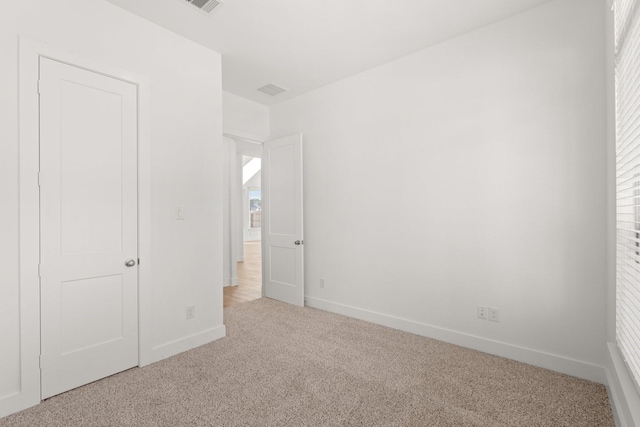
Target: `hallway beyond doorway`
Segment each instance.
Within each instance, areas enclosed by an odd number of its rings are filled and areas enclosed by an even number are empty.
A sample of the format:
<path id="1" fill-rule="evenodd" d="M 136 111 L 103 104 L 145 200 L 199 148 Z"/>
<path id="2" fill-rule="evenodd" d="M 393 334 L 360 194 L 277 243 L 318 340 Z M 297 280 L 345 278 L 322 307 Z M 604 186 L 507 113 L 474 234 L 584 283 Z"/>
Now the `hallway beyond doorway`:
<path id="1" fill-rule="evenodd" d="M 244 242 L 244 262 L 237 262 L 238 270 L 238 285 L 224 287 L 224 308 L 244 302 L 250 301 L 261 298 L 262 294 L 262 271 L 261 242 L 259 239 L 254 241 L 248 241 Z"/>

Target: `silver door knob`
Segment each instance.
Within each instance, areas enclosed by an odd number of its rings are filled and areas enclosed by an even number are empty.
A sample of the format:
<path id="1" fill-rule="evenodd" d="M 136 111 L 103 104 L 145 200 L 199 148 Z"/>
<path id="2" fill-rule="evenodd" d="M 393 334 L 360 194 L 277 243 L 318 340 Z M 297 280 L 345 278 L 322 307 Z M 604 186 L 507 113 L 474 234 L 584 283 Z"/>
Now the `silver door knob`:
<path id="1" fill-rule="evenodd" d="M 304 242 L 303 241 L 297 240 L 293 243 L 296 245 L 300 245 Z"/>
<path id="2" fill-rule="evenodd" d="M 126 260 L 125 265 L 128 267 L 132 267 L 136 264 L 135 260 L 131 259 L 127 259 L 129 260 Z"/>

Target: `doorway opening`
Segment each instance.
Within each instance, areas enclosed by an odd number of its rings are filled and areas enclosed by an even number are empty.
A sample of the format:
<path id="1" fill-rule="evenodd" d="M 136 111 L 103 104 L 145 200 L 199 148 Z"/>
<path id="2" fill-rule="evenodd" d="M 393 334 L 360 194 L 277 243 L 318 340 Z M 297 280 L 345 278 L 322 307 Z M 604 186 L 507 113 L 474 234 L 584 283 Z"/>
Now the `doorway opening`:
<path id="1" fill-rule="evenodd" d="M 261 229 L 262 221 L 261 158 L 244 155 L 238 155 L 237 159 L 240 166 L 237 170 L 238 184 L 243 184 L 237 186 L 239 205 L 231 214 L 237 217 L 231 224 L 237 224 L 241 230 L 239 233 L 233 233 L 236 240 L 235 244 L 241 249 L 236 251 L 237 285 L 224 287 L 224 308 L 241 303 L 258 299 L 262 297 L 262 250 Z"/>
<path id="2" fill-rule="evenodd" d="M 261 240 L 244 242 L 244 249 L 245 255 L 244 260 L 237 263 L 238 286 L 229 286 L 224 288 L 224 308 L 229 307 L 237 304 L 254 300 L 262 297 L 262 269 Z"/>
<path id="3" fill-rule="evenodd" d="M 224 218 L 224 250 L 225 286 L 234 288 L 224 290 L 225 307 L 263 296 L 302 307 L 304 303 L 304 279 L 302 165 L 302 133 L 255 144 L 227 137 L 226 152 L 228 159 L 226 171 L 227 183 L 224 187 L 226 212 Z M 255 259 L 253 266 L 262 267 L 259 273 L 254 268 L 251 275 L 262 278 L 262 283 L 253 282 L 254 288 L 253 293 L 239 284 L 237 260 L 243 262 L 242 267 L 245 271 L 250 264 L 244 257 L 245 241 L 257 241 L 260 235 L 261 242 L 252 246 L 247 242 L 248 249 L 260 248 L 261 263 Z M 259 285 L 261 293 L 254 292 Z"/>

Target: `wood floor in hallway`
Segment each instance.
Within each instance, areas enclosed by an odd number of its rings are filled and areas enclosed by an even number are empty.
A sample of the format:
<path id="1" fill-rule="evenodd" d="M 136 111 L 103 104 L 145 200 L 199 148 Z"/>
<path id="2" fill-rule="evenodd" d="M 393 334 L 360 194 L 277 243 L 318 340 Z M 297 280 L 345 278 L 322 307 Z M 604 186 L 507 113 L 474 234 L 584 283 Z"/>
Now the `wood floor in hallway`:
<path id="1" fill-rule="evenodd" d="M 261 241 L 248 241 L 244 243 L 244 262 L 237 262 L 238 270 L 238 286 L 232 286 L 224 287 L 224 308 L 229 307 L 244 302 L 250 301 L 261 298 L 262 276 Z"/>

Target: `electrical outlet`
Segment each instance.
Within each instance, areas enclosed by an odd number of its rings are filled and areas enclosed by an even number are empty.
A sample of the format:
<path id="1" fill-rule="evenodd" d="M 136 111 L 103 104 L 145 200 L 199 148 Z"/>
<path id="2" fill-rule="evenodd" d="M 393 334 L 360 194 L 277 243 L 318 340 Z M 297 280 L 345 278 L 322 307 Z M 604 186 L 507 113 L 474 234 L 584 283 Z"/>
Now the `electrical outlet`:
<path id="1" fill-rule="evenodd" d="M 499 309 L 495 308 L 489 307 L 488 316 L 488 320 L 496 322 L 499 322 Z"/>
<path id="2" fill-rule="evenodd" d="M 477 306 L 477 315 L 479 319 L 487 320 L 488 318 L 488 308 L 485 306 Z"/>
<path id="3" fill-rule="evenodd" d="M 325 278 L 321 278 L 320 281 L 320 288 L 325 288 Z"/>
<path id="4" fill-rule="evenodd" d="M 195 318 L 195 306 L 190 306 L 186 307 L 186 319 L 191 319 Z"/>

